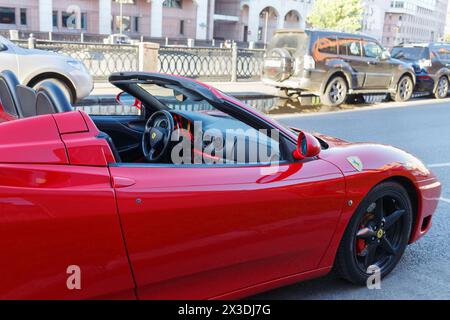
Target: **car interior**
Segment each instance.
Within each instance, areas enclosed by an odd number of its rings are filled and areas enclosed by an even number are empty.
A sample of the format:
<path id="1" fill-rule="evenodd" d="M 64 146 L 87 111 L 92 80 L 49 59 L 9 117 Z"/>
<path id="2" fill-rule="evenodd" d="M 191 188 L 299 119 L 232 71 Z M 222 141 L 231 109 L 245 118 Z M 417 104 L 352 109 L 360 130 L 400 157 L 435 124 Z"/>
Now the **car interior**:
<path id="1" fill-rule="evenodd" d="M 199 93 L 187 84 L 181 85 L 162 79 L 151 81 L 144 81 L 112 78 L 112 83 L 124 91 L 122 97 L 139 103 L 134 106 L 142 109 L 139 115 L 90 115 L 100 132 L 99 139 L 105 139 L 109 144 L 117 163 L 196 164 L 239 164 L 270 163 L 282 160 L 282 149 L 284 145 L 277 137 L 272 138 L 269 134 L 262 134 L 257 129 L 216 108 L 214 98 L 210 92 Z M 17 77 L 10 71 L 3 71 L 0 75 L 0 94 L 3 110 L 17 118 L 22 118 L 48 114 L 73 111 L 73 107 L 61 89 L 52 82 L 43 82 L 36 90 L 19 84 Z M 175 158 L 172 153 L 176 147 L 177 152 Z"/>

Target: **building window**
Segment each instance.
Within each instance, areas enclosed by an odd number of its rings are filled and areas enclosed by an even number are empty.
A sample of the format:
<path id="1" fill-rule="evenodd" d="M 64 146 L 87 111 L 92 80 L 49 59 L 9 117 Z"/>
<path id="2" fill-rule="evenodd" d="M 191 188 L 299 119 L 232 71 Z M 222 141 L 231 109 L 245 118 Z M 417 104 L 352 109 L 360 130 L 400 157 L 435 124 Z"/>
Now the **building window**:
<path id="1" fill-rule="evenodd" d="M 129 16 L 122 16 L 122 22 L 120 16 L 116 16 L 115 18 L 116 26 L 116 30 L 120 31 L 122 24 L 122 31 L 125 32 L 131 32 L 131 17 Z"/>
<path id="2" fill-rule="evenodd" d="M 65 28 L 75 28 L 76 24 L 74 27 L 73 24 L 74 23 L 76 23 L 71 17 L 73 13 L 67 12 L 63 11 L 65 12 L 62 12 L 62 27 Z"/>
<path id="3" fill-rule="evenodd" d="M 185 22 L 184 20 L 180 20 L 180 30 L 179 30 L 181 35 L 184 35 L 185 29 Z"/>
<path id="4" fill-rule="evenodd" d="M 81 28 L 85 30 L 87 29 L 87 13 L 82 13 L 81 16 Z"/>
<path id="5" fill-rule="evenodd" d="M 24 26 L 27 25 L 27 9 L 23 8 L 21 8 L 20 11 L 20 24 Z"/>
<path id="6" fill-rule="evenodd" d="M 163 7 L 170 8 L 182 8 L 182 0 L 165 0 L 163 3 Z"/>
<path id="7" fill-rule="evenodd" d="M 53 11 L 52 14 L 53 27 L 56 28 L 58 27 L 58 11 Z"/>
<path id="8" fill-rule="evenodd" d="M 4 7 L 0 7 L 0 23 L 3 24 L 16 24 L 15 13 L 15 8 Z"/>
<path id="9" fill-rule="evenodd" d="M 138 33 L 139 31 L 139 17 L 137 16 L 135 17 L 134 18 L 134 32 Z"/>

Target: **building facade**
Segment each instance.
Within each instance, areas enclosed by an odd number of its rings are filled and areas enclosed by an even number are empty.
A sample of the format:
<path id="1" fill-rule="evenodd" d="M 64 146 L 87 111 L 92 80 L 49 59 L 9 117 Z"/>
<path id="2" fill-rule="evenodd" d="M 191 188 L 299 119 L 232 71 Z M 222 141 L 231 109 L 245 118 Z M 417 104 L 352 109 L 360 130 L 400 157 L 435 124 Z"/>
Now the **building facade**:
<path id="1" fill-rule="evenodd" d="M 262 42 L 269 39 L 275 29 L 285 27 L 304 28 L 306 18 L 313 5 L 313 0 L 279 0 L 275 2 L 268 0 L 17 0 L 13 2 L 9 0 L 0 0 L 0 29 L 14 29 L 26 31 L 55 32 L 82 32 L 94 34 L 105 34 L 118 33 L 122 30 L 126 34 L 133 36 L 144 36 L 156 38 L 163 38 L 167 37 L 176 39 L 189 38 L 202 40 L 215 39 L 227 39 L 246 42 L 251 41 Z"/>
<path id="2" fill-rule="evenodd" d="M 390 6 L 385 15 L 383 35 L 383 42 L 386 46 L 391 47 L 397 44 L 407 42 L 430 42 L 442 40 L 445 34 L 445 29 L 447 14 L 448 0 L 394 0 L 390 2 Z"/>
<path id="3" fill-rule="evenodd" d="M 390 47 L 403 42 L 426 42 L 439 41 L 444 37 L 447 14 L 448 0 L 363 0 L 364 14 L 362 30 L 363 32 L 376 38 L 386 46 Z"/>

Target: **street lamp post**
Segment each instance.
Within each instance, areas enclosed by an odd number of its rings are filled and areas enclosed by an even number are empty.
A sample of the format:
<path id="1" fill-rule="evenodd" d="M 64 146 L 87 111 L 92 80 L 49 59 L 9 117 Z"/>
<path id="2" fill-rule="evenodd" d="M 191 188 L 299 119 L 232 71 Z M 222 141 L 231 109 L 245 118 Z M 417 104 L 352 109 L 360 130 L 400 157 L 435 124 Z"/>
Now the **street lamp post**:
<path id="1" fill-rule="evenodd" d="M 119 0 L 119 9 L 120 23 L 120 27 L 119 32 L 121 36 L 123 33 L 123 0 Z"/>
<path id="2" fill-rule="evenodd" d="M 266 9 L 265 14 L 265 26 L 264 43 L 266 47 L 267 45 L 268 35 L 268 31 L 269 15 L 269 9 Z"/>

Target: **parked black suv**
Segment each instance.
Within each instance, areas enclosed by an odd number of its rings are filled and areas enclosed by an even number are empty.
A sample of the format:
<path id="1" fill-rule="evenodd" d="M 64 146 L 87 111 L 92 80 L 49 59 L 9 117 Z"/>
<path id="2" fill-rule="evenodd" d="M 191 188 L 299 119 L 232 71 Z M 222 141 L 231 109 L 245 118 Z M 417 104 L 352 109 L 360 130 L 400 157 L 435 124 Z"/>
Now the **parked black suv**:
<path id="1" fill-rule="evenodd" d="M 396 101 L 405 101 L 411 98 L 416 79 L 413 67 L 407 63 L 391 58 L 389 53 L 373 38 L 362 35 L 312 30 L 279 30 L 275 34 L 268 47 L 264 62 L 262 79 L 265 83 L 279 88 L 287 92 L 307 92 L 321 97 L 322 104 L 336 106 L 345 102 L 349 97 L 353 98 L 367 94 L 389 93 L 392 99 Z"/>
<path id="2" fill-rule="evenodd" d="M 428 43 L 426 44 L 405 44 L 394 47 L 391 51 L 392 57 L 407 62 L 412 63 L 413 65 L 417 80 L 415 90 L 421 92 L 428 92 L 432 94 L 438 99 L 446 98 L 449 90 L 450 62 L 450 45 L 441 43 Z"/>

